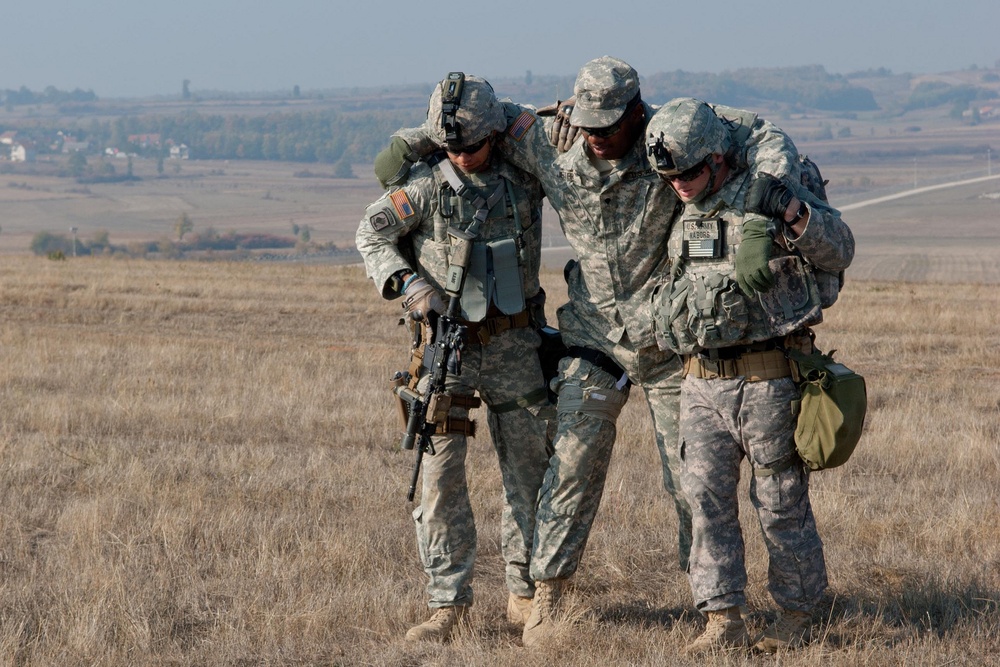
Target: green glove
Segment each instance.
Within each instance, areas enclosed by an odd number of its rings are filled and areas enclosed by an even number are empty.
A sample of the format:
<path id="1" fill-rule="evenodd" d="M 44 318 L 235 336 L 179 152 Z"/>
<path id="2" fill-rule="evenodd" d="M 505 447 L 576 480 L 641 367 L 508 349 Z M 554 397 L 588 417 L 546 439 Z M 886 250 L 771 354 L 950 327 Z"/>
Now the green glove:
<path id="1" fill-rule="evenodd" d="M 741 289 L 747 296 L 752 296 L 755 292 L 767 292 L 774 284 L 774 277 L 768 265 L 774 241 L 766 231 L 767 221 L 762 219 L 752 219 L 745 222 L 742 229 L 742 240 L 736 252 L 735 263 L 737 281 Z"/>
<path id="2" fill-rule="evenodd" d="M 415 160 L 409 145 L 401 137 L 393 137 L 389 146 L 377 155 L 374 162 L 374 169 L 376 177 L 384 189 L 394 185 L 402 185 L 408 178 L 410 168 Z"/>

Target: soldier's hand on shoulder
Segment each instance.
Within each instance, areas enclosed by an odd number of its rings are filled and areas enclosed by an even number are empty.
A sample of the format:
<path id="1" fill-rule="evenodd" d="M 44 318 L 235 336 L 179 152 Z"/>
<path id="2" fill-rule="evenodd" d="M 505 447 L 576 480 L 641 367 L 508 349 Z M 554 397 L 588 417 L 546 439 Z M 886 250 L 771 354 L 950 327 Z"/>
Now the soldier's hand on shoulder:
<path id="1" fill-rule="evenodd" d="M 570 119 L 575 103 L 575 96 L 565 101 L 558 101 L 553 105 L 540 108 L 536 114 L 540 116 L 555 116 L 549 132 L 549 141 L 560 153 L 568 151 L 580 136 L 580 129 L 570 124 Z"/>
<path id="2" fill-rule="evenodd" d="M 742 230 L 742 239 L 736 251 L 735 266 L 737 281 L 741 289 L 746 295 L 751 296 L 756 292 L 767 292 L 774 284 L 774 278 L 768 263 L 771 257 L 774 242 L 767 230 L 767 221 L 759 217 L 745 221 Z"/>

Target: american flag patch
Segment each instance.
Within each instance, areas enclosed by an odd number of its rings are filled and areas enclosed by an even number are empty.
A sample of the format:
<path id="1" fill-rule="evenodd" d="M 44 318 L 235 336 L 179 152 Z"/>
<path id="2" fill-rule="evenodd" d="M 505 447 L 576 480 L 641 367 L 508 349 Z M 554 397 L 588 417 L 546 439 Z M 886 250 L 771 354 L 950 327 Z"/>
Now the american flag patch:
<path id="1" fill-rule="evenodd" d="M 508 130 L 508 134 L 517 141 L 521 140 L 527 131 L 537 119 L 535 115 L 528 111 L 524 111 L 518 116 Z"/>
<path id="2" fill-rule="evenodd" d="M 405 191 L 403 190 L 398 190 L 391 194 L 390 198 L 400 219 L 405 219 L 414 215 L 415 211 Z"/>

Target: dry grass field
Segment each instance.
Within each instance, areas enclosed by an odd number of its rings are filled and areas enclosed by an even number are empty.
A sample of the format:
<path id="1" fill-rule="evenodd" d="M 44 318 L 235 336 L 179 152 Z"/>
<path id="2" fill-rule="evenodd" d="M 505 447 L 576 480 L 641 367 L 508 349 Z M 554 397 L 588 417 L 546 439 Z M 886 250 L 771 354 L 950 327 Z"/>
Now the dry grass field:
<path id="1" fill-rule="evenodd" d="M 395 324 L 398 305 L 381 301 L 359 267 L 246 263 L 182 263 L 85 258 L 60 262 L 8 255 L 0 266 L 0 415 L 0 665 L 33 666 L 502 665 L 685 665 L 678 651 L 700 631 L 685 577 L 676 567 L 675 521 L 662 490 L 648 415 L 638 396 L 625 408 L 603 505 L 570 601 L 576 630 L 556 651 L 531 653 L 519 646 L 519 632 L 506 624 L 499 539 L 500 479 L 487 437 L 475 439 L 467 466 L 480 533 L 476 604 L 470 629 L 447 646 L 407 644 L 401 635 L 426 612 L 406 488 L 412 458 L 401 450 L 387 379 L 405 360 L 405 335 Z M 815 615 L 817 643 L 789 657 L 728 656 L 698 662 L 722 665 L 995 665 L 1000 651 L 1000 394 L 1000 297 L 993 285 L 908 283 L 852 279 L 820 330 L 819 342 L 869 379 L 870 415 L 861 447 L 846 467 L 814 475 L 812 497 L 829 564 L 831 593 Z M 763 545 L 751 514 L 746 514 L 752 628 L 761 630 L 771 616 Z M 559 273 L 543 276 L 554 307 L 564 296 Z"/>

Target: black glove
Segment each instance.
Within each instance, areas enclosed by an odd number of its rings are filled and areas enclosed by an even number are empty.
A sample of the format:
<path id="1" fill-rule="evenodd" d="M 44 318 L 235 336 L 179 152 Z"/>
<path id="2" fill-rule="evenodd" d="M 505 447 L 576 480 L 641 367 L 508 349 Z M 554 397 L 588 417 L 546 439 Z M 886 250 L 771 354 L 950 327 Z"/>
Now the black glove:
<path id="1" fill-rule="evenodd" d="M 794 197 L 794 193 L 780 180 L 766 173 L 762 173 L 752 181 L 746 199 L 746 211 L 759 214 L 776 220 L 780 223 L 784 223 L 787 210 L 791 201 Z"/>
<path id="2" fill-rule="evenodd" d="M 389 146 L 377 155 L 374 162 L 374 169 L 376 177 L 384 189 L 394 185 L 400 185 L 407 180 L 410 168 L 415 160 L 415 156 L 406 141 L 399 137 L 393 137 Z"/>
<path id="3" fill-rule="evenodd" d="M 774 241 L 767 232 L 767 221 L 763 219 L 751 219 L 744 223 L 742 229 L 742 239 L 736 251 L 735 264 L 737 282 L 745 295 L 752 296 L 755 292 L 767 292 L 774 284 L 773 274 L 768 264 L 771 254 Z"/>

